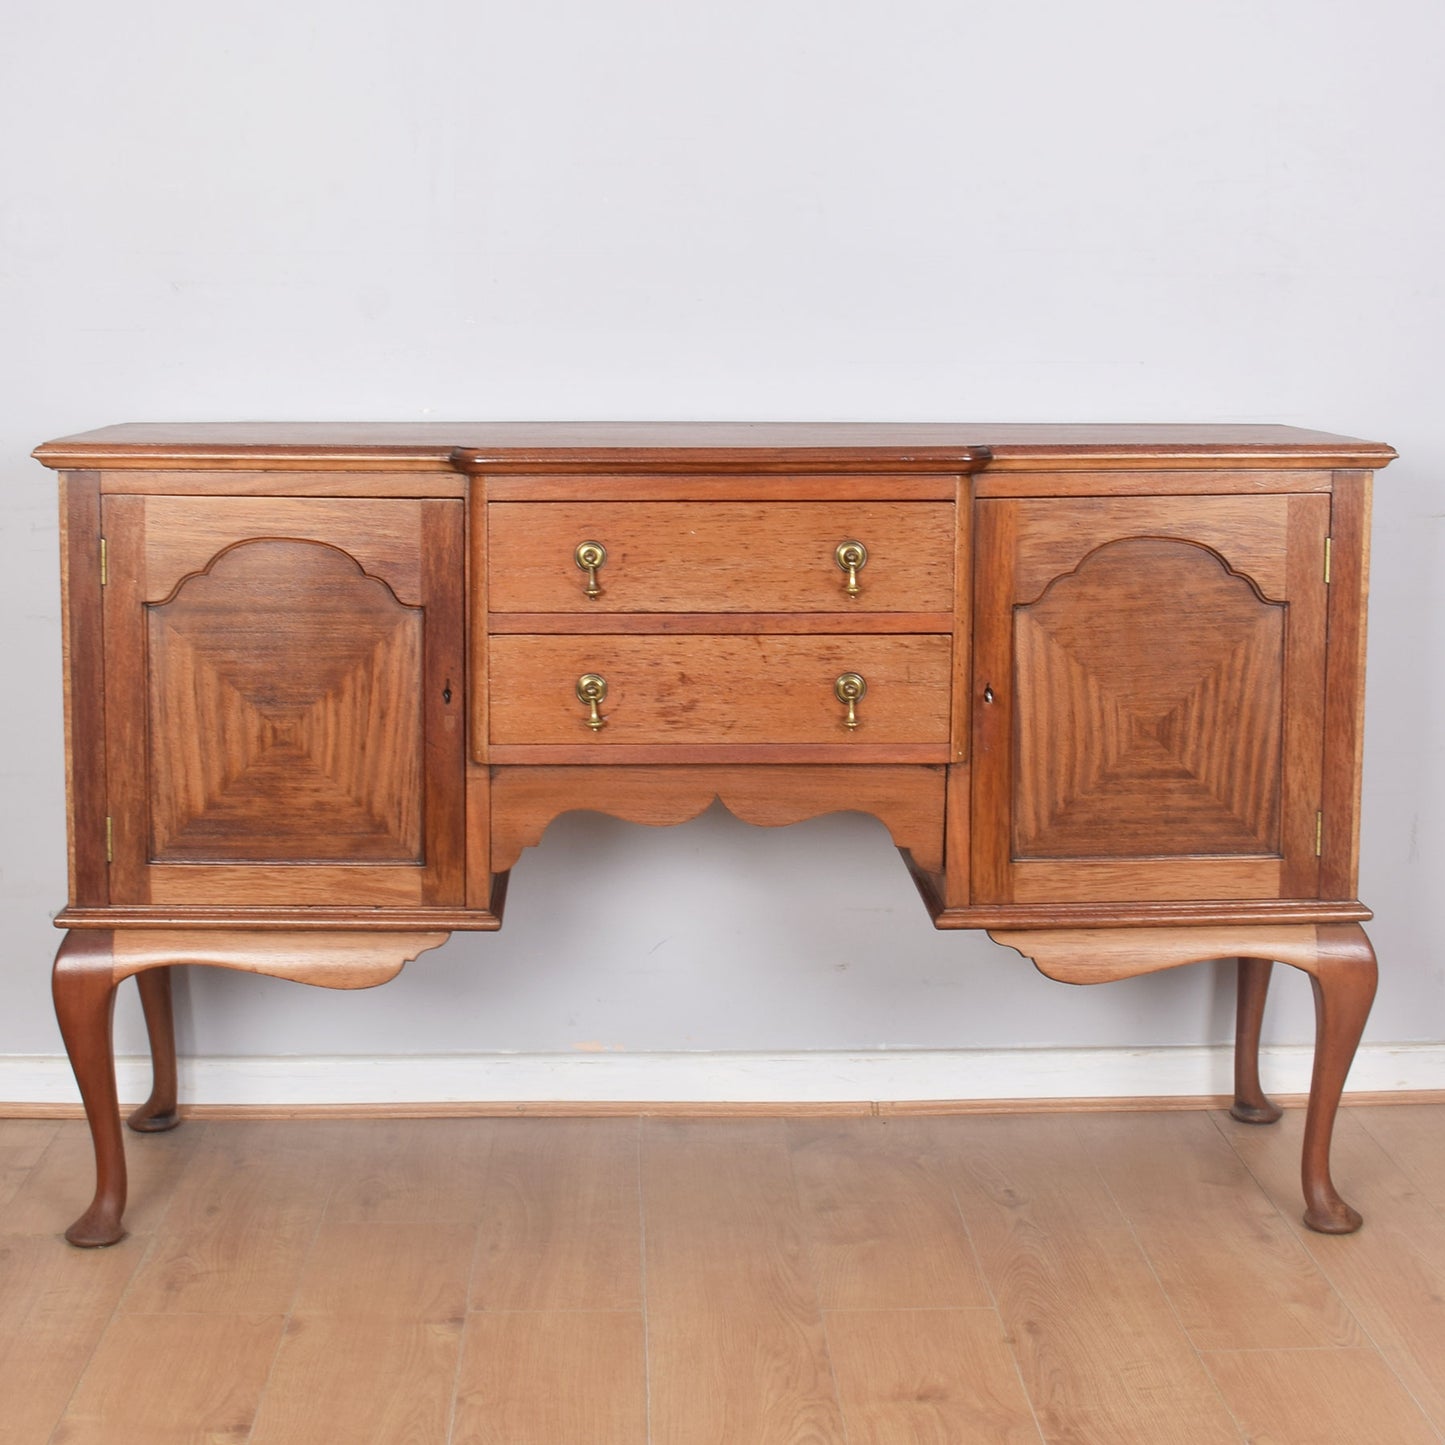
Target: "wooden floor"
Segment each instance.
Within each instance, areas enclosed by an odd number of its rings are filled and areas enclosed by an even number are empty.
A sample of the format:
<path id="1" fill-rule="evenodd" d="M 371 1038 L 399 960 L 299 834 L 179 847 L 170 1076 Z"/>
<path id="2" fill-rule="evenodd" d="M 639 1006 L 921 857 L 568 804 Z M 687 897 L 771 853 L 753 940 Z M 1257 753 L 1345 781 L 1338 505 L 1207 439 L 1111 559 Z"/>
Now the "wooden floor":
<path id="1" fill-rule="evenodd" d="M 1414 1445 L 1445 1440 L 1445 1105 L 1348 1109 L 1336 1140 L 1336 1178 L 1368 1222 L 1353 1238 L 1313 1236 L 1298 1221 L 1299 1111 L 1268 1129 L 1201 1112 L 770 1120 L 500 1119 L 190 1122 L 171 1135 L 132 1138 L 131 1237 L 110 1250 L 75 1252 L 57 1237 L 90 1196 L 88 1138 L 78 1122 L 0 1121 L 0 1445 L 774 1445 L 1040 1445 Z"/>

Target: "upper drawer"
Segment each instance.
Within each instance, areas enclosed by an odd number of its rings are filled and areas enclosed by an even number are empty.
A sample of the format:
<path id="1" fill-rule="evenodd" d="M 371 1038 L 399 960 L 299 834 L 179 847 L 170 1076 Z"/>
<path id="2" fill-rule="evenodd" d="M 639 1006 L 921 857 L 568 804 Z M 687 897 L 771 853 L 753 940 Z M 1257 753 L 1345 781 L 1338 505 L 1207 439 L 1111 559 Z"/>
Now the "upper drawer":
<path id="1" fill-rule="evenodd" d="M 953 612 L 954 506 L 947 502 L 730 503 L 569 501 L 557 503 L 491 503 L 488 508 L 488 606 L 492 612 L 553 613 L 664 612 Z M 596 573 L 597 596 L 588 597 L 589 575 L 576 559 L 583 543 L 598 543 L 607 557 Z M 850 574 L 836 559 L 840 545 L 860 543 L 867 558 L 856 574 L 856 593 L 849 595 Z"/>

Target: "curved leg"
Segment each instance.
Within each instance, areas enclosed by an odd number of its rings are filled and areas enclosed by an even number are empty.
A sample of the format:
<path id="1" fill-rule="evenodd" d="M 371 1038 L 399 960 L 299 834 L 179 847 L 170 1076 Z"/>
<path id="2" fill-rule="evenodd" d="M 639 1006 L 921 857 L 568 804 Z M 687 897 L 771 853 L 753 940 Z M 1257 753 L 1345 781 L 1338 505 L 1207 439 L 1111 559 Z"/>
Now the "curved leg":
<path id="1" fill-rule="evenodd" d="M 1316 1046 L 1300 1173 L 1306 1202 L 1305 1223 L 1317 1232 L 1343 1234 L 1359 1229 L 1362 1217 L 1338 1196 L 1329 1171 L 1330 1145 L 1342 1091 L 1375 994 L 1378 970 L 1373 949 L 1359 923 L 1306 925 L 1203 925 L 1199 926 L 1037 930 L 989 930 L 990 937 L 1030 958 L 1045 975 L 1067 983 L 1088 984 L 1135 976 L 1208 959 L 1271 960 L 1287 963 L 1311 974 L 1316 1003 Z M 1256 1045 L 1269 964 L 1241 971 L 1240 1037 Z M 1240 1090 L 1241 1103 L 1268 1102 L 1256 1090 Z M 1244 1050 L 1248 1069 L 1254 1047 Z"/>
<path id="2" fill-rule="evenodd" d="M 1360 1227 L 1363 1218 L 1338 1195 L 1330 1175 L 1329 1160 L 1332 1135 L 1343 1087 L 1375 995 L 1377 980 L 1377 965 L 1374 951 L 1363 929 L 1357 924 L 1319 926 L 1318 954 L 1313 966 L 1303 965 L 1311 974 L 1316 1006 L 1316 1045 L 1302 1156 L 1302 1184 L 1307 1206 L 1303 1220 L 1314 1231 L 1332 1234 L 1351 1233 Z"/>
<path id="3" fill-rule="evenodd" d="M 128 1126 L 139 1132 L 162 1132 L 175 1128 L 180 1122 L 177 1099 L 177 1065 L 172 994 L 171 967 L 165 966 L 135 974 L 144 1012 L 152 1059 L 153 1083 L 150 1097 L 129 1115 Z"/>
<path id="4" fill-rule="evenodd" d="M 60 1028 L 81 1094 L 94 1145 L 97 1181 L 94 1198 L 85 1213 L 65 1232 L 68 1242 L 81 1248 L 113 1244 L 123 1237 L 122 1218 L 126 1200 L 126 1170 L 114 1068 L 112 1025 L 116 986 L 111 931 L 70 931 L 57 952 L 53 976 L 53 995 Z"/>
<path id="5" fill-rule="evenodd" d="M 1268 960 L 1240 957 L 1238 961 L 1236 1040 L 1234 1060 L 1235 1098 L 1229 1113 L 1237 1120 L 1251 1124 L 1269 1124 L 1277 1121 L 1283 1112 L 1263 1093 L 1258 1070 L 1261 1028 L 1273 963 Z"/>

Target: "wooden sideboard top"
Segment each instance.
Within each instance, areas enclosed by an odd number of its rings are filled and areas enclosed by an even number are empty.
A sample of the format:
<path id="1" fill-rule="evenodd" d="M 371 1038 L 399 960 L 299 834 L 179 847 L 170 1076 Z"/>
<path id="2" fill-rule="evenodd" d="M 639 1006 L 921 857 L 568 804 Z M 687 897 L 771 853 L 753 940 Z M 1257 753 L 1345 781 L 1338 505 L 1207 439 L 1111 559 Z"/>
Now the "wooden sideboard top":
<path id="1" fill-rule="evenodd" d="M 55 468 L 436 469 L 615 467 L 766 471 L 934 464 L 951 472 L 1020 467 L 1150 469 L 1226 464 L 1236 467 L 1380 468 L 1397 454 L 1385 444 L 1306 429 L 1270 425 L 672 422 L 480 422 L 346 423 L 238 422 L 116 425 L 47 442 L 34 451 L 35 458 Z"/>

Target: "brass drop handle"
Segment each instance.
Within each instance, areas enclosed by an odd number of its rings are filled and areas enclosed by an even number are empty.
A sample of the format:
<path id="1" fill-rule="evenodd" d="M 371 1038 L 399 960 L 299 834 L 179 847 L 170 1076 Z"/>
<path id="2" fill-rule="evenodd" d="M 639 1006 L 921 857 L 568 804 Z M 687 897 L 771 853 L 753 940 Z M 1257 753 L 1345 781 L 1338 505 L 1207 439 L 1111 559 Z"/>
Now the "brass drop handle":
<path id="1" fill-rule="evenodd" d="M 579 677 L 576 686 L 576 695 L 578 700 L 589 707 L 589 714 L 584 723 L 595 732 L 605 726 L 607 721 L 600 712 L 600 704 L 607 698 L 608 686 L 606 679 L 600 675 L 588 673 Z"/>
<path id="2" fill-rule="evenodd" d="M 607 552 L 605 546 L 595 541 L 584 541 L 577 546 L 574 553 L 574 560 L 578 568 L 588 573 L 585 594 L 590 599 L 594 599 L 601 595 L 602 590 L 598 580 L 598 571 L 607 561 Z"/>
<path id="3" fill-rule="evenodd" d="M 854 730 L 862 724 L 857 715 L 857 704 L 867 695 L 867 685 L 865 679 L 858 673 L 849 672 L 840 675 L 836 680 L 834 686 L 835 697 L 847 707 L 847 713 L 842 725 L 849 730 Z"/>
<path id="4" fill-rule="evenodd" d="M 866 565 L 868 558 L 867 547 L 857 540 L 848 540 L 839 543 L 834 552 L 834 558 L 838 567 L 848 574 L 844 592 L 851 598 L 855 598 L 862 592 L 858 581 L 858 573 Z"/>

